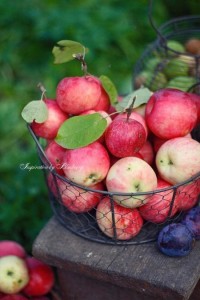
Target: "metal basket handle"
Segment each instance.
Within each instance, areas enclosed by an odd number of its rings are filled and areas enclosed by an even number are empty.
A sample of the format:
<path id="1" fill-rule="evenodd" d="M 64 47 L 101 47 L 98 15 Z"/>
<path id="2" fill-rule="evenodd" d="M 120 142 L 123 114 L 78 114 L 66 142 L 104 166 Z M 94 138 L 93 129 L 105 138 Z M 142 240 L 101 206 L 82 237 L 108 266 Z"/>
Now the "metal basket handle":
<path id="1" fill-rule="evenodd" d="M 152 16 L 153 4 L 153 0 L 149 0 L 149 6 L 148 15 L 149 21 L 152 27 L 158 36 L 162 44 L 167 45 L 167 42 L 165 37 L 164 37 L 156 26 L 153 20 Z"/>

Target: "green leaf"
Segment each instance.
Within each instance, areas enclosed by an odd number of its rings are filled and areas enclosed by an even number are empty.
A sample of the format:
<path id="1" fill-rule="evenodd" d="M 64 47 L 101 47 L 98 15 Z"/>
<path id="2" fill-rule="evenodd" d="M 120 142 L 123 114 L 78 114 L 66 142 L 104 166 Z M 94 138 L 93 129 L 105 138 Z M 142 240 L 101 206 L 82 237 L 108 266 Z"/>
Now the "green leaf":
<path id="1" fill-rule="evenodd" d="M 23 119 L 28 123 L 32 123 L 35 119 L 35 122 L 40 123 L 42 123 L 47 120 L 48 116 L 48 110 L 46 105 L 44 101 L 42 100 L 34 100 L 30 102 L 23 108 L 23 109 L 21 114 Z"/>
<path id="2" fill-rule="evenodd" d="M 55 60 L 54 61 L 55 64 L 59 64 L 67 62 L 72 60 L 75 59 L 74 55 L 77 54 L 86 54 L 88 51 L 88 49 L 86 48 L 81 44 L 77 42 L 69 40 L 62 40 L 58 42 L 57 41 L 57 46 L 54 46 L 52 52 L 54 56 Z"/>
<path id="3" fill-rule="evenodd" d="M 136 95 L 136 100 L 135 100 L 133 108 L 135 108 L 147 103 L 149 99 L 152 94 L 152 93 L 149 89 L 145 87 L 142 87 L 136 90 L 124 97 L 122 101 L 115 105 L 115 108 L 120 111 L 120 110 L 124 110 L 124 109 L 128 108 L 133 100 L 133 99 Z"/>
<path id="4" fill-rule="evenodd" d="M 63 123 L 60 128 L 57 135 L 56 139 L 55 139 L 58 144 L 65 148 L 70 149 L 74 149 L 86 146 L 95 141 L 103 134 L 107 126 L 107 122 L 105 118 L 101 118 L 103 117 L 98 113 L 94 113 L 94 114 L 79 116 L 75 116 L 70 118 Z"/>
<path id="5" fill-rule="evenodd" d="M 100 79 L 101 82 L 103 87 L 109 96 L 111 104 L 113 104 L 113 105 L 117 103 L 118 103 L 117 97 L 118 99 L 118 93 L 116 88 L 112 81 L 106 76 L 105 75 L 101 75 L 99 79 Z"/>

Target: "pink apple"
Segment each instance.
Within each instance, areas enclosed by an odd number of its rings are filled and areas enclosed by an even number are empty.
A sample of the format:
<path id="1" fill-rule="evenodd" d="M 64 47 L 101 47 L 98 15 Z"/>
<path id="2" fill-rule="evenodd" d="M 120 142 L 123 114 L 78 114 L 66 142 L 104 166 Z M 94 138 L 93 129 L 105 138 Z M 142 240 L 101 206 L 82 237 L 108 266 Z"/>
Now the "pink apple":
<path id="1" fill-rule="evenodd" d="M 195 104 L 188 95 L 188 94 L 184 92 L 177 89 L 167 88 L 156 91 L 149 99 L 146 105 L 145 117 L 147 125 L 152 132 L 157 136 L 162 139 L 171 139 L 176 137 L 180 137 L 184 136 L 188 133 L 194 128 L 197 120 L 197 109 Z"/>
<path id="2" fill-rule="evenodd" d="M 112 238 L 115 237 L 119 240 L 128 240 L 132 238 L 138 234 L 141 230 L 143 225 L 143 220 L 136 208 L 134 209 L 126 208 L 121 206 L 116 203 L 112 203 L 114 208 L 112 214 L 111 204 L 111 200 L 107 197 L 100 201 L 97 207 L 96 213 L 96 217 L 97 223 L 102 232 L 106 235 Z M 113 223 L 113 212 L 114 214 L 115 225 Z M 116 237 L 115 233 L 114 226 L 116 229 Z"/>
<path id="3" fill-rule="evenodd" d="M 100 84 L 99 79 L 90 75 L 80 77 L 70 77 L 64 78 L 58 83 L 56 92 L 57 102 L 61 109 L 68 114 L 77 115 L 87 110 L 92 109 L 97 105 L 100 99 L 101 95 L 101 88 Z"/>
<path id="4" fill-rule="evenodd" d="M 154 155 L 155 157 L 153 147 L 150 141 L 148 140 L 146 140 L 146 141 L 142 147 L 139 151 L 139 153 L 144 160 L 150 165 L 152 165 L 154 161 Z"/>
<path id="5" fill-rule="evenodd" d="M 64 174 L 63 170 L 64 166 L 63 163 L 63 159 L 64 155 L 67 150 L 62 147 L 55 142 L 56 141 L 51 141 L 47 146 L 45 149 L 45 153 L 52 166 L 52 169 L 55 169 L 58 174 L 62 175 Z"/>
<path id="6" fill-rule="evenodd" d="M 181 211 L 189 210 L 197 204 L 199 193 L 200 195 L 200 178 L 197 179 L 187 184 L 181 185 L 182 186 L 178 187 L 176 197 L 177 197 L 178 205 L 178 210 Z"/>
<path id="7" fill-rule="evenodd" d="M 151 195 L 148 202 L 139 208 L 139 211 L 142 217 L 146 220 L 155 223 L 161 223 L 167 220 L 167 218 L 174 216 L 178 210 L 178 203 L 177 199 L 173 200 L 173 192 L 172 185 L 165 181 L 159 178 L 158 180 L 158 184 L 156 190 L 165 189 L 167 190 L 163 191 L 155 192 L 155 194 Z"/>
<path id="8" fill-rule="evenodd" d="M 23 246 L 17 242 L 12 240 L 1 240 L 0 243 L 0 257 L 6 256 L 9 255 L 13 255 L 17 256 L 21 258 L 25 258 L 26 256 L 26 252 Z"/>
<path id="9" fill-rule="evenodd" d="M 130 115 L 129 119 L 133 119 L 137 121 L 142 124 L 145 130 L 146 136 L 147 139 L 148 133 L 148 128 L 146 123 L 145 118 L 138 113 L 134 111 L 132 111 L 132 113 Z M 126 120 L 127 118 L 127 113 L 121 113 L 117 115 L 116 118 L 117 119 L 122 119 Z"/>
<path id="10" fill-rule="evenodd" d="M 116 202 L 121 205 L 125 207 L 133 208 L 138 207 L 146 203 L 149 199 L 149 195 L 146 195 L 142 193 L 153 191 L 157 186 L 157 178 L 155 173 L 151 166 L 143 160 L 139 158 L 135 157 L 124 157 L 126 158 L 119 159 L 110 169 L 107 175 L 106 184 L 108 191 L 114 193 L 113 197 Z M 136 195 L 119 195 L 116 193 L 126 194 L 130 193 L 134 193 Z M 139 192 L 142 195 L 138 195 Z"/>
<path id="11" fill-rule="evenodd" d="M 31 125 L 31 127 L 35 134 L 39 137 L 41 137 L 47 139 L 53 139 L 56 137 L 58 130 L 63 122 L 67 119 L 68 119 L 68 115 L 62 111 L 56 102 L 57 101 L 47 99 L 47 100 L 43 101 L 46 103 L 48 110 L 48 117 L 46 121 L 42 123 L 37 123 L 34 121 Z"/>
<path id="12" fill-rule="evenodd" d="M 194 175 L 200 172 L 200 143 L 190 138 L 184 137 L 180 137 L 178 138 L 170 139 L 163 144 L 158 151 L 156 155 L 156 165 L 159 173 L 162 178 L 168 182 L 172 184 L 177 184 L 182 182 L 190 178 Z"/>
<path id="13" fill-rule="evenodd" d="M 146 134 L 143 125 L 137 121 L 133 119 L 129 119 L 128 121 L 125 119 L 121 118 L 117 119 L 117 116 L 107 128 L 105 132 L 105 141 L 107 148 L 111 154 L 115 156 L 120 158 L 129 156 L 133 156 L 141 149 L 144 144 L 146 140 Z"/>
<path id="14" fill-rule="evenodd" d="M 63 170 L 64 170 L 65 176 L 72 181 L 78 184 L 85 186 L 91 186 L 101 181 L 105 178 L 110 167 L 110 161 L 108 153 L 106 149 L 100 142 L 95 142 L 83 147 L 66 151 L 62 161 L 65 166 Z"/>
<path id="15" fill-rule="evenodd" d="M 100 83 L 101 91 L 101 95 L 98 103 L 93 109 L 96 111 L 104 111 L 108 113 L 111 103 L 110 104 L 110 99 L 108 95 Z"/>
<path id="16" fill-rule="evenodd" d="M 0 260 L 0 291 L 7 294 L 15 294 L 21 291 L 27 284 L 29 280 L 29 275 L 27 266 L 24 259 L 21 258 L 17 256 L 11 255 L 6 255 L 8 256 L 1 257 Z"/>
<path id="17" fill-rule="evenodd" d="M 163 144 L 167 141 L 166 139 L 162 139 L 154 135 L 153 134 L 152 140 L 153 148 L 156 153 L 157 153 L 157 152 L 161 146 Z M 191 134 L 189 133 L 184 137 L 187 137 L 192 138 Z"/>
<path id="18" fill-rule="evenodd" d="M 67 209 L 73 212 L 78 213 L 84 213 L 89 211 L 95 207 L 99 202 L 101 200 L 102 194 L 99 192 L 96 191 L 102 191 L 104 190 L 104 186 L 101 182 L 94 185 L 89 188 L 95 191 L 87 191 L 78 187 L 69 184 L 63 180 L 59 179 L 60 178 L 54 179 L 52 175 L 50 174 L 48 178 L 48 184 L 50 189 L 54 195 L 58 200 L 60 203 L 67 207 Z M 56 186 L 57 183 L 57 188 Z"/>

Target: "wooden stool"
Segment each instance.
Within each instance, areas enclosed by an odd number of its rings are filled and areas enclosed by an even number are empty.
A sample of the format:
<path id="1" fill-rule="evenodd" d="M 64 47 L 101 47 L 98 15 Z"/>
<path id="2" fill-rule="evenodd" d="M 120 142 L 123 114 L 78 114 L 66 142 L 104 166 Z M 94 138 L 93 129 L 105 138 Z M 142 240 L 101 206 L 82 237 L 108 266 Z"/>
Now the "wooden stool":
<path id="1" fill-rule="evenodd" d="M 172 300 L 200 300 L 200 241 L 197 241 L 193 250 L 189 256 L 178 258 L 168 257 L 164 255 L 157 250 L 155 242 L 136 245 L 119 246 L 102 244 L 84 239 L 72 233 L 66 229 L 53 217 L 43 229 L 36 239 L 33 245 L 33 256 L 56 268 L 59 288 L 63 300 L 144 300 L 159 300 L 163 299 Z"/>

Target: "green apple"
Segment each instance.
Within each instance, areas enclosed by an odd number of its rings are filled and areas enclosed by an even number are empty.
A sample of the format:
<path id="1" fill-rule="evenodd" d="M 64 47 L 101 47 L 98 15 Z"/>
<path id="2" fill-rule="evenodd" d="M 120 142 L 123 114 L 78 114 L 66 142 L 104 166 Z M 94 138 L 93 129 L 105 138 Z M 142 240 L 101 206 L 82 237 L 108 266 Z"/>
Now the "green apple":
<path id="1" fill-rule="evenodd" d="M 18 257 L 13 255 L 9 255 L 0 258 L 0 291 L 7 294 L 15 294 L 21 291 L 27 284 L 29 280 L 29 275 L 27 266 L 24 260 L 24 259 Z"/>

